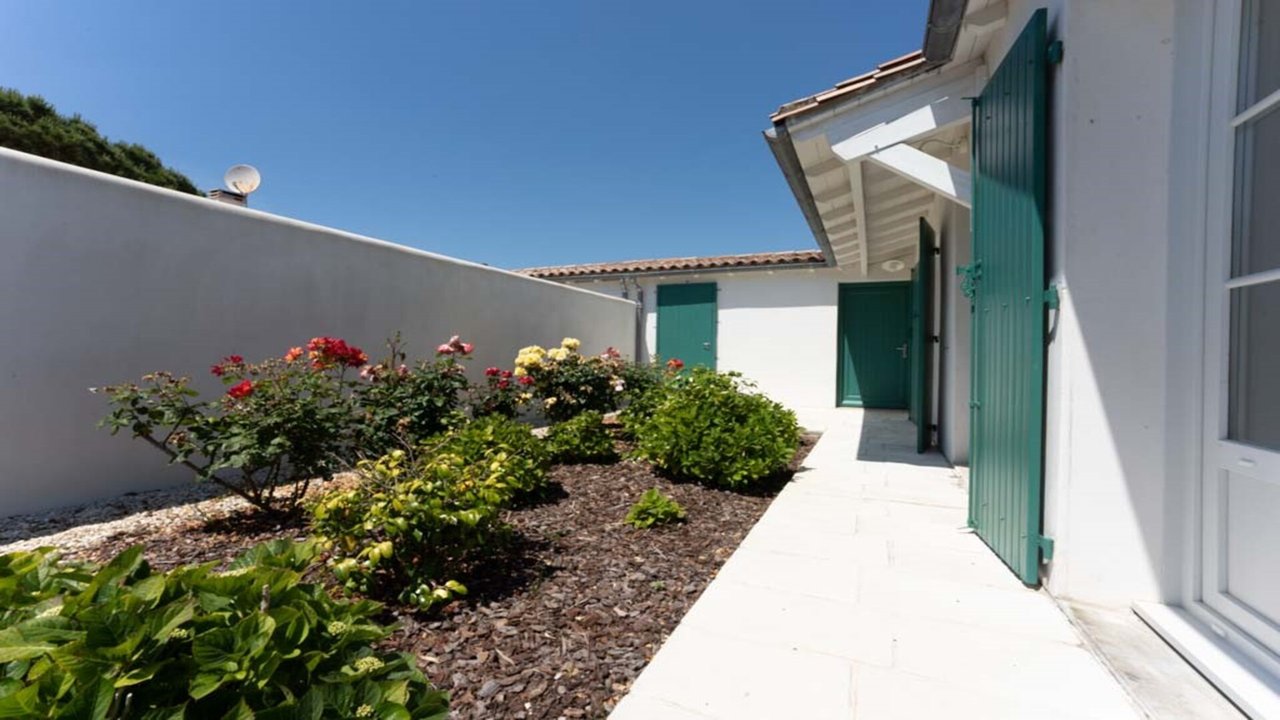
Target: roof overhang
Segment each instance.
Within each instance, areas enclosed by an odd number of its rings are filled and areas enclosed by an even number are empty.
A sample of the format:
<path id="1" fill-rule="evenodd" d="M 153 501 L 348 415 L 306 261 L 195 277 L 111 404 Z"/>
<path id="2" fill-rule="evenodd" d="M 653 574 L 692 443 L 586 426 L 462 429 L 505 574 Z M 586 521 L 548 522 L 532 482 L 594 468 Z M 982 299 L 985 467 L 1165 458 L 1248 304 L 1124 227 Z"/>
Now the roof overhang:
<path id="1" fill-rule="evenodd" d="M 990 33 L 1003 23 L 1006 12 L 1003 0 L 933 0 L 923 50 L 895 60 L 827 91 L 783 106 L 772 117 L 774 126 L 765 132 L 766 139 L 825 257 L 836 265 L 859 268 L 865 276 L 872 266 L 892 259 L 915 263 L 919 218 L 932 217 L 948 202 L 969 206 L 969 151 L 970 99 L 980 91 L 986 72 L 982 59 Z"/>

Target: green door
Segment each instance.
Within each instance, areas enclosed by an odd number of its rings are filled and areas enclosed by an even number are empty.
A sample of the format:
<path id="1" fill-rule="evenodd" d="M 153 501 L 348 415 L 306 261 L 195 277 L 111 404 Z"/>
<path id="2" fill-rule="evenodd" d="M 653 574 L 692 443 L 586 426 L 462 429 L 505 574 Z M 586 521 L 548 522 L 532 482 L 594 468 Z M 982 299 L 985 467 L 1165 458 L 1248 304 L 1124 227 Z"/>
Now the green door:
<path id="1" fill-rule="evenodd" d="M 1042 515 L 1046 299 L 1045 235 L 1046 231 L 1046 92 L 1048 47 L 1045 9 L 1037 10 L 976 101 L 973 116 L 973 263 L 966 271 L 966 293 L 972 293 L 971 475 L 969 521 L 981 538 L 1029 585 L 1038 583 L 1041 556 L 1052 546 L 1042 538 Z"/>
<path id="2" fill-rule="evenodd" d="M 912 278 L 911 345 L 909 353 L 911 382 L 910 405 L 910 416 L 916 427 L 916 445 L 918 454 L 924 452 L 932 445 L 930 388 L 932 348 L 932 265 L 934 245 L 934 231 L 925 219 L 921 218 L 919 222 L 919 259 Z"/>
<path id="3" fill-rule="evenodd" d="M 657 353 L 662 360 L 678 359 L 685 363 L 685 367 L 703 366 L 714 369 L 716 364 L 717 290 L 715 283 L 661 285 L 657 286 Z"/>
<path id="4" fill-rule="evenodd" d="M 908 353 L 910 321 L 910 287 L 908 282 L 844 284 L 839 287 L 838 318 L 838 350 L 837 380 L 839 405 L 872 408 L 906 408 L 908 398 Z"/>

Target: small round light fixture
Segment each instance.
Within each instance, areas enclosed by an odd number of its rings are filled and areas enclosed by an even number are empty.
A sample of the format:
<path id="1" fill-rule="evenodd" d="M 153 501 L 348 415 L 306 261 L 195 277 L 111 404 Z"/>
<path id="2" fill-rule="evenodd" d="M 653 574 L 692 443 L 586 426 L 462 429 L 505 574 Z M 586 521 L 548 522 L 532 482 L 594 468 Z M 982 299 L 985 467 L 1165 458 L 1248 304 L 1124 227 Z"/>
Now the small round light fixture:
<path id="1" fill-rule="evenodd" d="M 905 269 L 906 265 L 904 261 L 896 259 L 884 261 L 880 266 L 884 271 L 894 273 L 899 272 Z"/>
<path id="2" fill-rule="evenodd" d="M 251 165 L 243 164 L 237 164 L 228 169 L 224 176 L 224 182 L 227 188 L 233 192 L 246 196 L 256 190 L 262 181 L 259 171 Z"/>

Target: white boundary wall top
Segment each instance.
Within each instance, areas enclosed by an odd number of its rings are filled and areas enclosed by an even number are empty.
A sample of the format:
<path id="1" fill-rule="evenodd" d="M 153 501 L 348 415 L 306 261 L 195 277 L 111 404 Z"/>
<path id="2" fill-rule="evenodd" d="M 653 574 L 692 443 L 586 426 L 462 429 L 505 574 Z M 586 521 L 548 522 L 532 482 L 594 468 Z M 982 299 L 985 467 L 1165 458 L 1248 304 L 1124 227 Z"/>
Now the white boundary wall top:
<path id="1" fill-rule="evenodd" d="M 472 373 L 491 365 L 509 367 L 518 347 L 559 342 L 564 335 L 580 338 L 587 353 L 613 346 L 629 355 L 634 352 L 635 314 L 632 302 L 160 188 L 0 148 L 0 371 L 0 516 L 34 511 L 188 481 L 190 476 L 147 445 L 94 427 L 108 409 L 103 397 L 89 394 L 88 387 L 130 380 L 160 368 L 193 376 L 199 389 L 221 391 L 207 368 L 232 352 L 252 360 L 280 354 L 318 334 L 344 337 L 379 358 L 386 337 L 400 330 L 413 356 L 422 356 L 455 333 L 476 344 Z"/>

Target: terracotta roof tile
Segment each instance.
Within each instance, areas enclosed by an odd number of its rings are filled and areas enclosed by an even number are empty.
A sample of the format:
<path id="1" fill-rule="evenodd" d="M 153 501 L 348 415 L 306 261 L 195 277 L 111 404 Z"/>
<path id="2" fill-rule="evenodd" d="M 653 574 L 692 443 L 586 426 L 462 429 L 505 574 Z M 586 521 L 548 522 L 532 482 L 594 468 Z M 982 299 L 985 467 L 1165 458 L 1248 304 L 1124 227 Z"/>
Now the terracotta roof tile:
<path id="1" fill-rule="evenodd" d="M 926 67 L 926 60 L 922 51 L 916 51 L 881 64 L 874 70 L 837 83 L 834 87 L 782 105 L 770 118 L 774 122 L 815 110 L 823 104 L 861 94 L 887 82 L 905 77 L 912 71 Z"/>
<path id="2" fill-rule="evenodd" d="M 816 250 L 805 250 L 731 255 L 656 259 L 529 268 L 515 271 L 535 277 L 549 279 L 621 275 L 626 274 L 660 274 L 666 272 L 677 272 L 775 266 L 806 265 L 825 265 L 823 253 Z"/>

